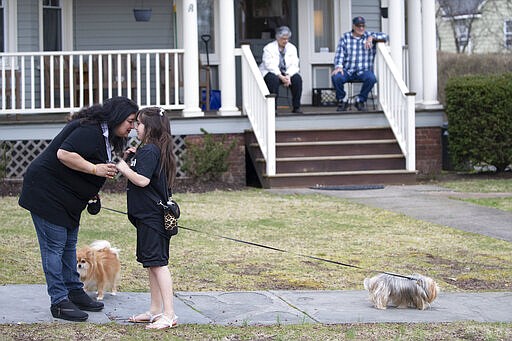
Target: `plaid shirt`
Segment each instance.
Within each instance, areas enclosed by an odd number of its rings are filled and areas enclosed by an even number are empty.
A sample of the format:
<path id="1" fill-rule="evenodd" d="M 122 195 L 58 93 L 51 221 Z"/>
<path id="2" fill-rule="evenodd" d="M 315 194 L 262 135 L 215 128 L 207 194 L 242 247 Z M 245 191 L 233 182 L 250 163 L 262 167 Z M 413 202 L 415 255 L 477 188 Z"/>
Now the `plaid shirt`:
<path id="1" fill-rule="evenodd" d="M 334 68 L 342 67 L 344 71 L 350 74 L 363 72 L 368 70 L 373 71 L 373 64 L 376 51 L 376 45 L 375 43 L 371 49 L 365 49 L 365 43 L 368 37 L 371 36 L 375 39 L 387 41 L 388 37 L 387 34 L 380 32 L 371 32 L 365 31 L 362 37 L 358 38 L 353 36 L 351 32 L 346 32 L 339 41 L 336 51 L 334 61 Z"/>

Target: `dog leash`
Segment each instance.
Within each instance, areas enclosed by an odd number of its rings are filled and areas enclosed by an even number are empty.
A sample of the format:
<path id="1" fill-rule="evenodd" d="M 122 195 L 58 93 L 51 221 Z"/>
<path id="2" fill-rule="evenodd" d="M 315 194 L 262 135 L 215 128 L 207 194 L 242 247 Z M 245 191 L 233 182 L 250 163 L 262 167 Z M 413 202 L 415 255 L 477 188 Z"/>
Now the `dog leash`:
<path id="1" fill-rule="evenodd" d="M 178 228 L 179 228 L 191 231 L 202 234 L 232 241 L 249 245 L 267 249 L 284 253 L 292 254 L 298 256 L 307 258 L 338 265 L 367 271 L 372 272 L 386 274 L 391 276 L 398 277 L 410 280 L 416 281 L 416 279 L 409 276 L 383 271 L 364 268 L 356 265 L 350 264 L 328 259 L 295 252 L 274 247 L 262 244 L 244 240 L 221 235 L 217 234 L 213 234 L 196 229 L 179 225 L 178 224 Z M 103 209 L 117 213 L 126 215 L 128 213 L 121 211 L 102 206 Z"/>

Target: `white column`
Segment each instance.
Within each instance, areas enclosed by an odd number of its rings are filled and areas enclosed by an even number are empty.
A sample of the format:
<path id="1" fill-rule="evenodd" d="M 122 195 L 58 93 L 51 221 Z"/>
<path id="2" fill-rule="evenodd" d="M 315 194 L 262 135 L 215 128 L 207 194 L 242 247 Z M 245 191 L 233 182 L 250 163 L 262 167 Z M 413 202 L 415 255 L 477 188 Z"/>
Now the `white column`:
<path id="1" fill-rule="evenodd" d="M 183 112 L 183 117 L 203 116 L 204 114 L 199 106 L 199 63 L 198 44 L 197 21 L 197 4 L 196 0 L 182 0 L 183 7 L 182 10 L 183 36 L 184 62 L 184 100 L 185 108 Z"/>
<path id="2" fill-rule="evenodd" d="M 434 105 L 439 103 L 437 99 L 437 62 L 436 39 L 435 14 L 435 2 L 431 0 L 422 0 L 422 17 L 423 33 L 422 31 L 423 39 L 423 103 L 426 105 Z"/>
<path id="3" fill-rule="evenodd" d="M 234 51 L 235 45 L 234 2 L 231 0 L 219 0 L 219 13 L 222 17 L 217 19 L 221 20 L 219 41 L 220 45 L 219 83 L 221 92 L 221 108 L 219 108 L 219 114 L 223 116 L 232 115 L 240 115 L 241 113 L 236 106 L 236 95 L 235 58 Z"/>
<path id="4" fill-rule="evenodd" d="M 408 0 L 407 4 L 408 11 L 407 15 L 408 21 L 408 35 L 407 39 L 409 51 L 409 65 L 410 79 L 409 90 L 416 93 L 416 103 L 419 103 L 423 101 L 423 67 L 422 34 L 421 0 Z"/>
<path id="5" fill-rule="evenodd" d="M 404 20 L 401 3 L 401 0 L 395 0 L 393 1 L 389 1 L 388 13 L 389 21 L 389 32 L 390 50 L 391 56 L 401 77 L 402 75 L 402 46 L 403 26 Z"/>

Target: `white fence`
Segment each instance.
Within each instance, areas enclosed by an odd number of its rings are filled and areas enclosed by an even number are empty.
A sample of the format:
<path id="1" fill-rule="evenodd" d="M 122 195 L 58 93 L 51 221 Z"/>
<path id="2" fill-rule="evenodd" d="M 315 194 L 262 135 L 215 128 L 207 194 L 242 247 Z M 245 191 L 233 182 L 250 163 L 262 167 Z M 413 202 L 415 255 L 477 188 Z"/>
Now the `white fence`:
<path id="1" fill-rule="evenodd" d="M 126 96 L 133 99 L 141 106 L 160 106 L 166 109 L 183 109 L 183 58 L 184 50 L 177 49 L 161 50 L 140 50 L 49 52 L 0 53 L 0 114 L 21 114 L 71 112 L 113 96 Z"/>
<path id="2" fill-rule="evenodd" d="M 39 154 L 43 152 L 50 143 L 51 139 L 36 139 L 32 140 L 0 140 L 0 178 L 17 181 L 21 181 L 29 165 Z M 186 178 L 187 174 L 182 169 L 182 156 L 186 149 L 185 140 L 185 135 L 173 135 L 174 148 L 173 152 L 177 157 L 177 178 Z M 131 137 L 128 142 L 128 145 L 135 146 L 141 142 L 135 137 Z"/>
<path id="3" fill-rule="evenodd" d="M 270 95 L 267 87 L 261 75 L 249 45 L 242 45 L 241 49 L 242 53 L 242 90 L 243 112 L 249 119 L 266 163 L 266 175 L 271 176 L 276 174 L 276 157 L 275 134 L 275 95 Z"/>
<path id="4" fill-rule="evenodd" d="M 379 90 L 379 102 L 393 131 L 395 136 L 406 159 L 406 169 L 410 171 L 415 171 L 416 167 L 415 146 L 415 93 L 411 93 L 408 89 L 397 69 L 385 44 L 379 43 L 377 49 L 376 64 L 376 68 Z"/>

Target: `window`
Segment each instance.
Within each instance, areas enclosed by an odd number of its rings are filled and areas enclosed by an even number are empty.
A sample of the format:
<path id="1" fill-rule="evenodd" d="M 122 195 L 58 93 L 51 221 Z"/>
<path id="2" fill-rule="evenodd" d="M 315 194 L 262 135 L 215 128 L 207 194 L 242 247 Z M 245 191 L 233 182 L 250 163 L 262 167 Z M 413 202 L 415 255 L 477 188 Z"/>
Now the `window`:
<path id="1" fill-rule="evenodd" d="M 334 52 L 334 47 L 333 26 L 334 21 L 333 17 L 334 15 L 333 0 L 314 0 L 314 30 L 315 48 L 315 52 Z"/>
<path id="2" fill-rule="evenodd" d="M 198 19 L 198 30 L 199 52 L 205 54 L 206 52 L 206 45 L 201 38 L 201 36 L 206 35 L 210 35 L 210 39 L 208 43 L 208 50 L 209 54 L 215 53 L 215 44 L 214 15 L 214 11 L 213 0 L 197 0 L 198 13 L 197 21 Z"/>
<path id="3" fill-rule="evenodd" d="M 464 20 L 457 20 L 456 23 L 455 30 L 456 34 L 457 44 L 459 51 L 459 52 L 463 52 L 467 46 L 469 42 L 469 27 L 472 23 L 467 21 L 463 19 Z"/>
<path id="4" fill-rule="evenodd" d="M 5 36 L 4 27 L 4 5 L 3 0 L 0 0 L 0 52 L 5 52 L 5 41 L 4 34 Z"/>
<path id="5" fill-rule="evenodd" d="M 62 13 L 60 4 L 60 0 L 43 0 L 43 51 L 62 51 Z"/>
<path id="6" fill-rule="evenodd" d="M 504 32 L 505 48 L 510 49 L 512 49 L 512 19 L 508 20 L 506 20 L 504 24 Z"/>

